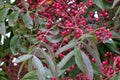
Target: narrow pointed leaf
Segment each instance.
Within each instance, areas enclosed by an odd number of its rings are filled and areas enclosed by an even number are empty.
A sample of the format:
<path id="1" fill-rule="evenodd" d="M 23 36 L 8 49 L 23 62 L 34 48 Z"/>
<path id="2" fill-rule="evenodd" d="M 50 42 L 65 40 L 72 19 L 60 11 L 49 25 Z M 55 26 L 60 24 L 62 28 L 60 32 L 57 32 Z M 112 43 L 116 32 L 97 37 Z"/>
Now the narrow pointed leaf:
<path id="1" fill-rule="evenodd" d="M 68 61 L 73 57 L 74 53 L 74 51 L 72 51 L 65 56 L 64 57 L 58 64 L 57 67 L 58 71 L 63 68 Z"/>
<path id="2" fill-rule="evenodd" d="M 5 23 L 1 23 L 0 26 L 0 34 L 1 34 L 5 36 L 6 30 Z"/>
<path id="3" fill-rule="evenodd" d="M 31 79 L 32 77 L 36 77 L 37 75 L 36 76 L 36 72 L 37 71 L 33 70 L 24 75 L 24 78 L 23 76 L 22 80 L 27 79 Z"/>
<path id="4" fill-rule="evenodd" d="M 44 67 L 41 61 L 35 56 L 33 56 L 32 61 L 32 63 L 34 67 L 36 70 L 37 76 L 39 80 L 46 80 L 45 68 Z"/>
<path id="5" fill-rule="evenodd" d="M 33 27 L 32 28 L 33 23 L 32 19 L 29 14 L 28 11 L 27 13 L 23 15 L 23 20 L 25 24 L 25 25 L 28 29 L 32 29 Z"/>
<path id="6" fill-rule="evenodd" d="M 75 39 L 72 40 L 66 45 L 62 47 L 56 51 L 55 55 L 57 55 L 66 50 L 74 47 L 76 44 L 77 43 Z"/>
<path id="7" fill-rule="evenodd" d="M 118 54 L 119 54 L 119 51 L 117 46 L 114 41 L 111 43 L 105 43 L 105 46 L 112 51 Z"/>
<path id="8" fill-rule="evenodd" d="M 6 8 L 2 9 L 0 11 L 0 23 L 4 21 L 8 13 L 8 9 Z"/>
<path id="9" fill-rule="evenodd" d="M 46 60 L 49 65 L 48 65 L 54 77 L 56 74 L 56 70 L 55 65 L 52 59 L 46 52 L 39 48 L 40 54 L 42 54 Z"/>
<path id="10" fill-rule="evenodd" d="M 62 38 L 61 34 L 57 34 L 59 35 L 53 36 L 48 35 L 50 36 L 46 36 L 47 40 L 52 43 L 57 43 L 61 41 L 62 39 Z"/>
<path id="11" fill-rule="evenodd" d="M 16 21 L 17 21 L 19 13 L 19 11 L 15 11 L 11 13 L 8 17 L 8 22 L 10 26 L 14 26 Z"/>
<path id="12" fill-rule="evenodd" d="M 17 49 L 17 45 L 16 45 L 19 38 L 19 37 L 20 36 L 17 35 L 13 36 L 10 42 L 10 48 L 13 55 L 14 53 L 14 55 L 18 54 Z"/>
<path id="13" fill-rule="evenodd" d="M 80 49 L 79 51 L 76 46 L 74 50 L 75 56 L 75 61 L 79 69 L 83 72 L 87 73 L 85 64 L 80 53 Z"/>
<path id="14" fill-rule="evenodd" d="M 103 1 L 101 0 L 93 0 L 93 1 L 99 8 L 103 9 Z"/>
<path id="15" fill-rule="evenodd" d="M 31 58 L 33 56 L 31 55 L 23 55 L 19 57 L 15 60 L 15 63 L 19 63 L 27 60 Z"/>
<path id="16" fill-rule="evenodd" d="M 120 0 L 114 0 L 114 1 L 111 8 L 114 8 L 116 5 Z"/>
<path id="17" fill-rule="evenodd" d="M 87 69 L 87 73 L 89 77 L 90 80 L 93 80 L 94 74 L 92 66 L 90 61 L 87 55 L 82 51 L 81 52 L 82 57 Z"/>

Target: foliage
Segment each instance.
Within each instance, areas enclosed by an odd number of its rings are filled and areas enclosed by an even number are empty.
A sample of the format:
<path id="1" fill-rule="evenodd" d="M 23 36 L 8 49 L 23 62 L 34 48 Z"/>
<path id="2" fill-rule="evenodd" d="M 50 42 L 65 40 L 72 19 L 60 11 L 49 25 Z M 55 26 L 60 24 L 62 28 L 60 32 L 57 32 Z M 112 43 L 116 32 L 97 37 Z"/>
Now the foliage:
<path id="1" fill-rule="evenodd" d="M 0 0 L 0 35 L 1 39 L 0 46 L 0 51 L 1 55 L 0 56 L 0 80 L 67 80 L 71 79 L 76 80 L 98 80 L 96 79 L 103 80 L 101 79 L 108 80 L 119 80 L 120 68 L 120 35 L 120 28 L 119 30 L 120 24 L 120 11 L 119 0 L 62 0 Z"/>

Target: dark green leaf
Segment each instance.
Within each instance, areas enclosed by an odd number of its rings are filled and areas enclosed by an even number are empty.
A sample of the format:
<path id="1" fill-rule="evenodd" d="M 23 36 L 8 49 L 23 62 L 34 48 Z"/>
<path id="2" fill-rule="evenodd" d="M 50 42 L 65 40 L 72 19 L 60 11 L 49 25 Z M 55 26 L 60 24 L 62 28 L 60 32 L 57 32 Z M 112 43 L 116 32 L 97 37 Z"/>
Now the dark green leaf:
<path id="1" fill-rule="evenodd" d="M 112 5 L 105 0 L 103 0 L 104 5 L 104 9 L 110 10 L 108 9 L 110 9 Z"/>
<path id="2" fill-rule="evenodd" d="M 47 31 L 46 26 L 45 28 L 45 24 L 41 24 L 40 26 L 40 30 L 43 32 Z"/>
<path id="3" fill-rule="evenodd" d="M 93 1 L 99 8 L 103 9 L 103 1 L 101 0 L 93 0 Z"/>
<path id="4" fill-rule="evenodd" d="M 69 73 L 69 77 L 71 78 L 75 78 L 80 72 L 79 68 L 73 68 Z"/>
<path id="5" fill-rule="evenodd" d="M 94 72 L 94 74 L 98 75 L 102 75 L 102 73 L 100 69 L 96 64 L 96 63 L 91 62 Z"/>
<path id="6" fill-rule="evenodd" d="M 55 26 L 53 30 L 54 31 L 50 31 L 51 34 L 56 35 L 60 32 L 59 31 L 58 27 Z"/>
<path id="7" fill-rule="evenodd" d="M 47 23 L 46 22 L 43 18 L 40 18 L 38 14 L 35 14 L 34 21 L 36 26 L 39 26 L 40 24 L 40 26 Z"/>
<path id="8" fill-rule="evenodd" d="M 31 17 L 30 16 L 28 12 L 27 13 L 23 15 L 23 20 L 25 24 L 25 25 L 28 29 L 32 29 L 33 28 L 32 24 L 33 26 L 33 22 Z"/>
<path id="9" fill-rule="evenodd" d="M 4 21 L 8 13 L 8 9 L 6 8 L 2 9 L 0 11 L 0 23 Z"/>
<path id="10" fill-rule="evenodd" d="M 62 69 L 66 69 L 70 67 L 75 64 L 75 60 L 73 56 L 64 66 Z"/>
<path id="11" fill-rule="evenodd" d="M 8 17 L 8 22 L 10 26 L 14 26 L 16 21 L 17 21 L 19 13 L 19 11 L 13 11 Z"/>
<path id="12" fill-rule="evenodd" d="M 13 36 L 10 42 L 10 48 L 12 52 L 14 55 L 18 54 L 17 49 L 17 45 L 16 45 L 18 41 L 19 37 L 20 36 L 16 35 L 14 36 Z"/>
<path id="13" fill-rule="evenodd" d="M 119 50 L 118 50 L 117 46 L 113 40 L 112 43 L 105 43 L 105 46 L 112 51 L 118 54 L 119 54 Z"/>
<path id="14" fill-rule="evenodd" d="M 49 36 L 51 35 L 45 37 L 47 38 L 49 42 L 53 43 L 57 43 L 61 41 L 62 39 L 62 38 L 61 34 L 59 34 L 55 36 Z"/>
<path id="15" fill-rule="evenodd" d="M 63 68 L 68 61 L 73 57 L 74 53 L 74 51 L 72 51 L 66 55 L 58 64 L 57 67 L 58 71 Z"/>

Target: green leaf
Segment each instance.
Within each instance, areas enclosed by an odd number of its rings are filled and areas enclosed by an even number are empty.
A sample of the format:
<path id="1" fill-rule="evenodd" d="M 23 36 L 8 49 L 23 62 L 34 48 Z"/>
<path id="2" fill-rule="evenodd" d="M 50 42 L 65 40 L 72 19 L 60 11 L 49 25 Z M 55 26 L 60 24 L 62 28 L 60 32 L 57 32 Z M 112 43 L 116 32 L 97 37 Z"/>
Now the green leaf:
<path id="1" fill-rule="evenodd" d="M 15 63 L 19 63 L 27 60 L 31 58 L 33 56 L 31 55 L 21 55 L 23 56 L 19 56 L 15 61 Z"/>
<path id="2" fill-rule="evenodd" d="M 93 0 L 93 1 L 99 8 L 103 9 L 103 1 L 101 0 Z"/>
<path id="3" fill-rule="evenodd" d="M 39 26 L 40 24 L 40 27 L 43 26 L 45 27 L 45 24 L 48 22 L 46 21 L 42 18 L 40 18 L 38 14 L 35 14 L 34 21 L 36 26 Z"/>
<path id="4" fill-rule="evenodd" d="M 46 80 L 45 68 L 44 67 L 41 61 L 35 56 L 33 56 L 32 61 L 32 63 L 34 67 L 36 70 L 38 79 L 41 80 Z"/>
<path id="5" fill-rule="evenodd" d="M 26 62 L 25 61 L 20 65 L 18 73 L 18 77 L 20 77 L 21 72 L 23 69 Z"/>
<path id="6" fill-rule="evenodd" d="M 43 32 L 47 31 L 46 26 L 45 28 L 45 24 L 42 24 L 39 26 L 41 31 Z"/>
<path id="7" fill-rule="evenodd" d="M 46 24 L 46 21 L 42 18 L 41 18 L 38 16 L 37 15 L 37 20 L 40 25 L 42 24 Z"/>
<path id="8" fill-rule="evenodd" d="M 102 71 L 100 69 L 96 64 L 96 63 L 91 62 L 94 72 L 94 74 L 98 75 L 102 75 Z"/>
<path id="9" fill-rule="evenodd" d="M 56 70 L 55 65 L 52 59 L 51 58 L 46 52 L 39 48 L 40 54 L 42 54 L 46 60 L 48 64 L 48 66 L 50 69 L 54 77 L 55 75 L 56 77 Z"/>
<path id="10" fill-rule="evenodd" d="M 93 36 L 88 34 L 84 34 L 77 40 L 81 40 L 79 39 L 83 40 L 90 37 L 94 37 Z"/>
<path id="11" fill-rule="evenodd" d="M 83 44 L 86 48 L 90 55 L 94 58 L 96 62 L 100 69 L 101 67 L 101 62 L 98 50 L 96 44 L 91 40 L 93 39 L 88 38 L 87 39 L 89 43 L 90 44 L 83 43 Z"/>
<path id="12" fill-rule="evenodd" d="M 69 77 L 71 78 L 75 78 L 80 72 L 79 68 L 75 67 L 77 68 L 73 68 L 69 73 Z"/>
<path id="13" fill-rule="evenodd" d="M 75 60 L 73 56 L 64 66 L 62 69 L 66 69 L 65 70 L 75 64 Z"/>
<path id="14" fill-rule="evenodd" d="M 80 55 L 80 51 L 76 46 L 74 50 L 75 56 L 75 61 L 79 69 L 83 72 L 87 73 L 85 64 L 83 60 L 81 53 Z"/>
<path id="15" fill-rule="evenodd" d="M 13 36 L 10 42 L 10 48 L 13 54 L 14 55 L 18 54 L 17 49 L 17 45 L 16 45 L 18 41 L 19 37 L 20 36 L 16 35 L 14 36 Z"/>
<path id="16" fill-rule="evenodd" d="M 55 26 L 53 30 L 54 31 L 50 31 L 51 34 L 56 35 L 60 32 L 59 31 L 58 27 Z"/>
<path id="17" fill-rule="evenodd" d="M 6 30 L 5 23 L 1 23 L 0 26 L 0 34 L 1 34 L 5 36 Z"/>
<path id="18" fill-rule="evenodd" d="M 9 26 L 13 26 L 12 27 L 14 26 L 16 21 L 17 21 L 19 13 L 19 11 L 14 11 L 8 16 L 8 20 Z"/>
<path id="19" fill-rule="evenodd" d="M 114 1 L 111 8 L 114 8 L 119 1 L 120 0 L 114 0 Z"/>
<path id="20" fill-rule="evenodd" d="M 75 60 L 77 65 L 79 69 L 88 74 L 90 80 L 93 80 L 94 73 L 93 70 L 91 63 L 88 57 L 84 52 L 80 50 L 79 50 L 76 46 L 74 50 L 75 52 Z"/>
<path id="21" fill-rule="evenodd" d="M 59 34 L 55 36 L 49 36 L 51 35 L 45 37 L 47 38 L 49 42 L 53 43 L 57 43 L 61 41 L 62 39 L 62 38 L 61 34 Z"/>
<path id="22" fill-rule="evenodd" d="M 114 74 L 113 77 L 110 78 L 110 80 L 120 80 L 120 72 L 119 70 L 118 74 Z"/>
<path id="23" fill-rule="evenodd" d="M 49 52 L 52 57 L 55 57 L 55 55 L 51 49 L 49 45 L 48 45 L 44 42 L 40 42 L 42 46 L 46 47 L 46 48 Z"/>
<path id="24" fill-rule="evenodd" d="M 115 13 L 115 17 L 114 15 L 113 20 L 115 19 L 120 12 L 120 5 L 119 7 Z"/>
<path id="25" fill-rule="evenodd" d="M 0 5 L 4 5 L 4 0 L 0 0 Z"/>
<path id="26" fill-rule="evenodd" d="M 33 26 L 33 22 L 31 17 L 30 16 L 28 12 L 27 13 L 23 15 L 23 20 L 25 24 L 25 25 L 28 29 L 32 29 L 33 28 L 32 24 Z"/>
<path id="27" fill-rule="evenodd" d="M 37 44 L 39 42 L 37 38 L 32 36 L 28 36 L 27 38 L 30 43 Z"/>
<path id="28" fill-rule="evenodd" d="M 20 37 L 17 41 L 17 45 L 16 43 L 17 46 L 17 50 L 18 48 L 20 52 L 25 53 L 27 52 L 27 48 L 23 45 L 23 41 Z"/>
<path id="29" fill-rule="evenodd" d="M 87 55 L 82 51 L 80 51 L 81 53 L 82 58 L 87 69 L 87 73 L 89 77 L 90 80 L 93 80 L 94 74 L 92 66 L 90 61 Z"/>
<path id="30" fill-rule="evenodd" d="M 24 77 L 20 80 L 28 79 L 38 76 L 36 75 L 36 71 L 34 70 L 33 70 L 24 75 Z"/>
<path id="31" fill-rule="evenodd" d="M 11 8 L 13 6 L 8 3 L 5 3 L 4 7 L 5 6 L 7 8 Z"/>
<path id="32" fill-rule="evenodd" d="M 65 56 L 64 57 L 57 65 L 57 67 L 58 71 L 63 68 L 68 61 L 73 57 L 74 53 L 74 51 L 72 51 Z"/>
<path id="33" fill-rule="evenodd" d="M 55 55 L 57 55 L 61 53 L 62 52 L 66 51 L 66 50 L 74 47 L 77 43 L 76 39 L 72 39 L 68 44 L 62 47 L 56 51 Z"/>
<path id="34" fill-rule="evenodd" d="M 8 9 L 6 8 L 2 9 L 0 11 L 0 23 L 4 22 L 5 19 L 8 13 Z"/>
<path id="35" fill-rule="evenodd" d="M 104 9 L 109 10 L 111 8 L 112 4 L 109 3 L 105 0 L 103 0 L 104 5 Z"/>
<path id="36" fill-rule="evenodd" d="M 4 5 L 0 5 L 0 9 L 4 8 Z"/>
<path id="37" fill-rule="evenodd" d="M 47 76 L 45 77 L 50 78 L 52 77 L 52 73 L 51 73 L 50 69 L 49 69 L 45 67 L 46 74 Z"/>
<path id="38" fill-rule="evenodd" d="M 118 54 L 119 54 L 119 51 L 117 46 L 113 40 L 112 43 L 105 43 L 105 46 L 112 51 Z"/>

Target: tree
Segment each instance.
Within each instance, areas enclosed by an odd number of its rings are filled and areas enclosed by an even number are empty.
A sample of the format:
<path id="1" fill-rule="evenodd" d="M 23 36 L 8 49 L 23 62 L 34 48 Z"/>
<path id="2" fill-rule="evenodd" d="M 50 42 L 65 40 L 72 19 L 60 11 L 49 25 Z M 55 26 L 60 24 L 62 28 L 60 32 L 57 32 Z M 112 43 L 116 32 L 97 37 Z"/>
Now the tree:
<path id="1" fill-rule="evenodd" d="M 85 80 L 104 79 L 115 80 L 119 79 L 120 61 L 119 49 L 120 43 L 119 45 L 120 39 L 119 34 L 119 23 L 120 17 L 119 13 L 120 11 L 119 0 L 110 0 L 112 1 L 106 0 L 15 0 L 5 0 L 7 1 L 1 0 L 0 3 L 0 30 L 1 42 L 0 49 L 1 57 L 0 55 L 1 62 L 0 67 L 1 65 L 0 79 L 3 80 L 61 80 L 70 80 L 68 79 L 78 80 L 82 79 Z"/>

